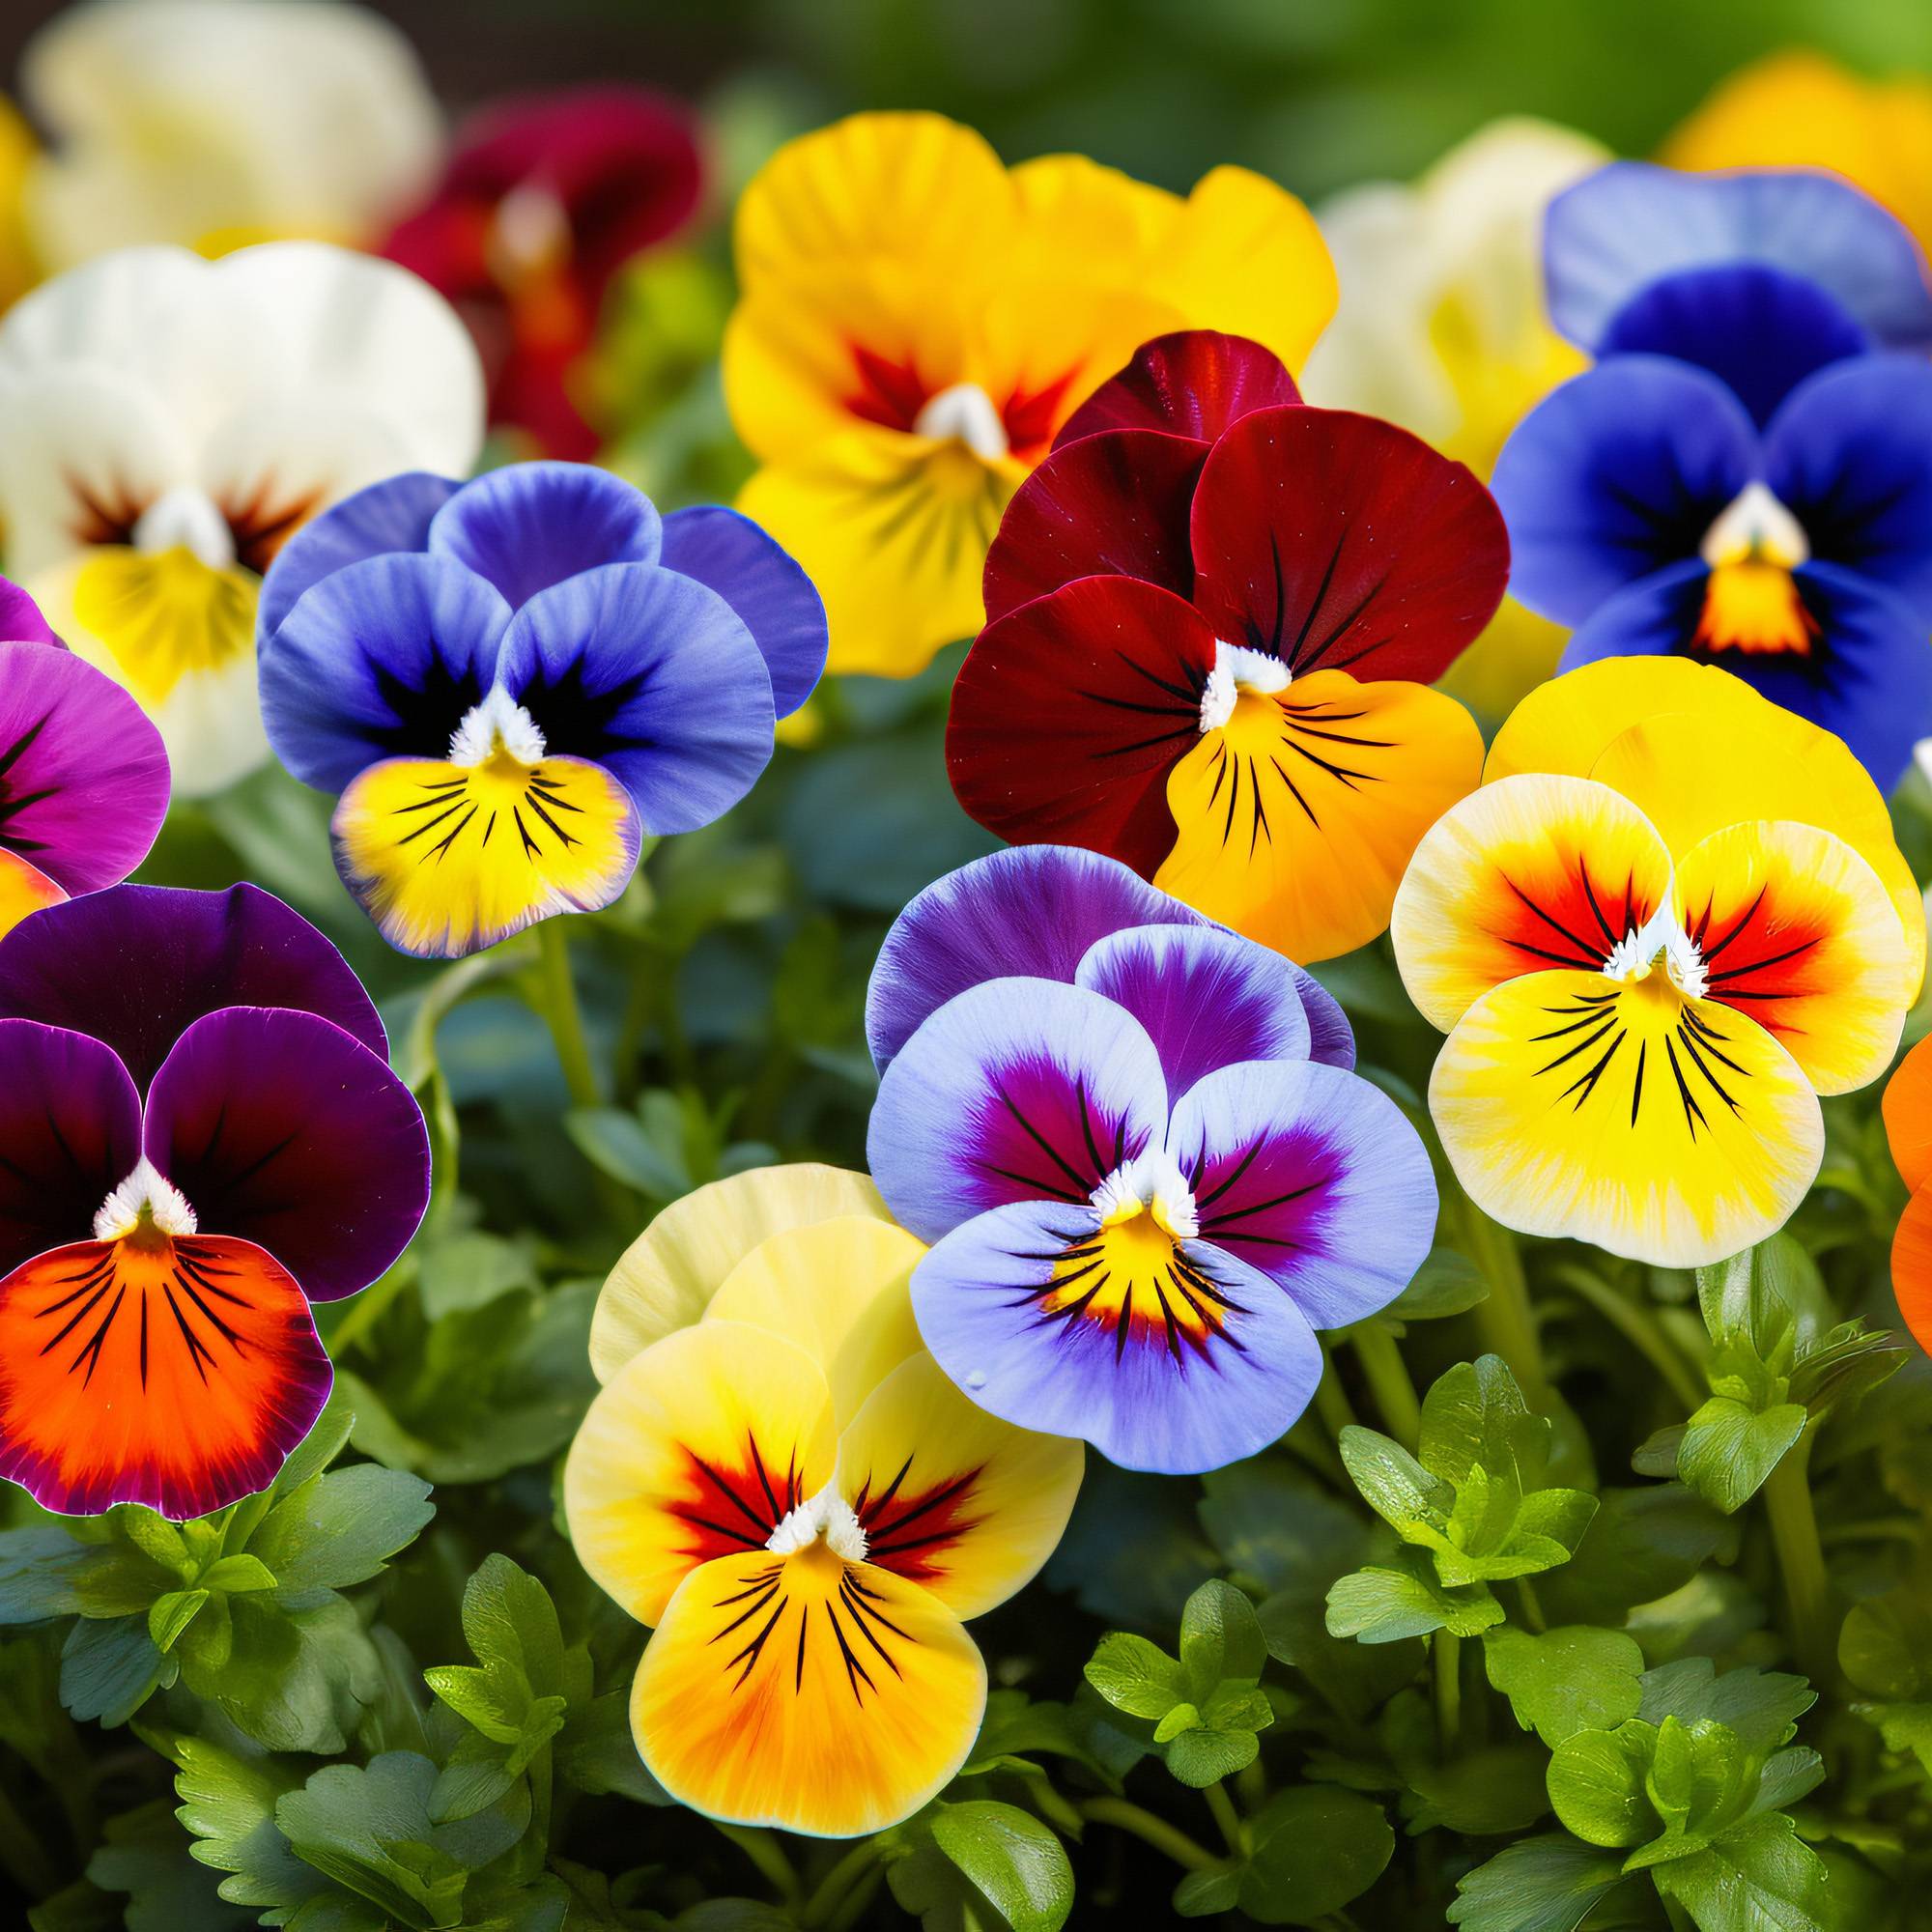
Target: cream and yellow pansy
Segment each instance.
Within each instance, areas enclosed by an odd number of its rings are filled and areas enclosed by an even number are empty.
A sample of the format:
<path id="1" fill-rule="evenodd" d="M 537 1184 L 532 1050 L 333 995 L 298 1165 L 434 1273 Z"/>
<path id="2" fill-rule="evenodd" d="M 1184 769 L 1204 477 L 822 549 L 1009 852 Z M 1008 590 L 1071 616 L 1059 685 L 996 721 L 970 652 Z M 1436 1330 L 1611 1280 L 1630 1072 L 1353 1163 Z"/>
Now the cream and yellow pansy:
<path id="1" fill-rule="evenodd" d="M 891 1222 L 867 1178 L 816 1166 L 758 1170 L 698 1190 L 662 1214 L 611 1274 L 593 1323 L 592 1362 L 604 1381 L 568 1457 L 563 1500 L 577 1552 L 593 1578 L 653 1632 L 632 1691 L 632 1728 L 646 1767 L 676 1799 L 720 1819 L 834 1837 L 877 1832 L 910 1815 L 952 1778 L 976 1739 L 985 1703 L 986 1668 L 963 1623 L 1002 1603 L 1034 1576 L 1061 1538 L 1081 1479 L 1082 1446 L 1009 1426 L 968 1401 L 920 1345 L 907 1285 L 924 1245 Z"/>
<path id="2" fill-rule="evenodd" d="M 399 268 L 320 242 L 284 242 L 244 249 L 213 264 L 177 247 L 126 248 L 43 284 L 0 320 L 0 510 L 10 572 L 24 583 L 67 643 L 131 690 L 162 728 L 180 794 L 211 793 L 267 757 L 256 695 L 254 637 L 259 580 L 288 536 L 334 500 L 402 469 L 466 473 L 481 447 L 484 392 L 475 351 L 455 313 L 421 281 Z"/>
<path id="3" fill-rule="evenodd" d="M 1523 1233 L 1574 1236 L 1658 1266 L 1712 1264 L 1776 1232 L 1803 1198 L 1818 1171 L 1825 1134 L 1817 1096 L 1863 1087 L 1888 1067 L 1924 966 L 1924 916 L 1874 786 L 1841 743 L 1716 669 L 1664 660 L 1615 660 L 1575 671 L 1528 699 L 1497 737 L 1482 787 L 1449 810 L 1421 842 L 1398 892 L 1391 931 L 1405 984 L 1423 1014 L 1449 1035 L 1431 1078 L 1430 1107 L 1458 1181 L 1485 1212 Z"/>

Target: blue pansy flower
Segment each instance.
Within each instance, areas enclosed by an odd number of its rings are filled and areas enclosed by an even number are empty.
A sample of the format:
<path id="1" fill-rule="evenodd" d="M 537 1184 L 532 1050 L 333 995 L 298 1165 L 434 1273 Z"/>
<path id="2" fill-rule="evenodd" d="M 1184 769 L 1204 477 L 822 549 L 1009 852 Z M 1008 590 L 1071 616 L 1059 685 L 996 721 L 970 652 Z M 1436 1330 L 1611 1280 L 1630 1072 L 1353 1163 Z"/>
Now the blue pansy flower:
<path id="1" fill-rule="evenodd" d="M 1677 654 L 1719 665 L 1845 739 L 1883 788 L 1897 781 L 1916 739 L 1932 728 L 1932 292 L 1917 243 L 1886 211 L 1836 178 L 1795 171 L 1695 177 L 1643 164 L 1613 163 L 1553 201 L 1545 237 L 1551 321 L 1599 363 L 1550 394 L 1520 425 L 1500 455 L 1492 488 L 1511 528 L 1514 594 L 1539 613 L 1574 627 L 1563 668 L 1612 656 Z"/>
<path id="2" fill-rule="evenodd" d="M 397 476 L 355 495 L 301 529 L 282 551 L 262 586 L 259 650 L 262 713 L 276 755 L 304 783 L 340 795 L 333 821 L 336 861 L 346 885 L 395 947 L 422 956 L 462 957 L 556 912 L 593 910 L 614 900 L 635 871 L 642 836 L 691 831 L 714 820 L 748 793 L 772 755 L 775 722 L 805 702 L 824 668 L 828 637 L 821 600 L 798 564 L 754 524 L 727 508 L 689 508 L 663 518 L 636 488 L 594 467 L 546 462 L 507 466 L 465 484 L 419 472 Z"/>

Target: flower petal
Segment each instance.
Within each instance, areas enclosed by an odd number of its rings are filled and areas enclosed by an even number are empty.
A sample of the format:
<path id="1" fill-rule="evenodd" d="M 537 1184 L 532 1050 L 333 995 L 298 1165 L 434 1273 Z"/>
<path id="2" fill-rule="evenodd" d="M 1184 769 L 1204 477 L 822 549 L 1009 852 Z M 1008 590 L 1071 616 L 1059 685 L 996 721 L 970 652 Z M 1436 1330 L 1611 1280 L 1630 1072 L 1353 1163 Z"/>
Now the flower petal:
<path id="1" fill-rule="evenodd" d="M 620 895 L 636 869 L 642 838 L 636 806 L 621 782 L 601 765 L 574 757 L 547 756 L 537 764 L 460 766 L 440 760 L 394 758 L 368 767 L 346 790 L 331 820 L 337 866 L 345 884 L 393 947 L 420 957 L 457 958 L 475 952 L 557 913 L 598 910 Z"/>
<path id="2" fill-rule="evenodd" d="M 1499 605 L 1510 575 L 1509 540 L 1495 504 L 1473 474 L 1403 429 L 1351 412 L 1293 408 L 1255 412 L 1241 418 L 1217 441 L 1204 468 L 1191 511 L 1196 604 L 1217 639 L 1273 653 L 1298 676 L 1323 668 L 1350 670 L 1364 678 L 1432 680 L 1482 631 Z"/>
<path id="3" fill-rule="evenodd" d="M 1908 1202 L 1895 1228 L 1890 1254 L 1890 1274 L 1901 1321 L 1922 1349 L 1932 1350 L 1932 1193 L 1920 1188 Z"/>
<path id="4" fill-rule="evenodd" d="M 515 610 L 539 592 L 585 571 L 613 563 L 656 563 L 661 550 L 661 520 L 650 500 L 631 483 L 591 465 L 544 461 L 514 464 L 491 470 L 463 486 L 434 517 L 427 540 L 431 554 L 449 556 L 490 582 Z"/>
<path id="5" fill-rule="evenodd" d="M 70 896 L 62 888 L 27 861 L 9 851 L 0 850 L 0 938 L 4 936 L 32 913 L 47 906 L 63 902 Z"/>
<path id="6" fill-rule="evenodd" d="M 816 1364 L 793 1343 L 759 1329 L 721 1321 L 678 1330 L 630 1359 L 594 1399 L 569 1453 L 563 1479 L 563 1501 L 576 1552 L 597 1583 L 641 1623 L 658 1624 L 678 1582 L 698 1566 L 724 1555 L 765 1555 L 766 1541 L 790 1510 L 818 1492 L 835 1473 L 837 1436 L 828 1387 Z"/>
<path id="7" fill-rule="evenodd" d="M 1236 930 L 1305 963 L 1341 954 L 1383 932 L 1403 871 L 1423 833 L 1478 781 L 1482 757 L 1480 732 L 1458 702 L 1421 684 L 1357 682 L 1346 672 L 1325 672 L 1298 679 L 1279 696 L 1245 696 L 1227 728 L 1207 734 L 1169 778 L 1167 800 L 1179 832 L 1172 850 L 1155 874 L 1155 884 Z"/>
<path id="8" fill-rule="evenodd" d="M 1932 1176 L 1932 1045 L 1922 1039 L 1906 1055 L 1887 1086 L 1881 1104 L 1891 1157 L 1907 1187 L 1917 1193 Z M 1932 1287 L 1932 1271 L 1928 1271 L 1928 1287 Z"/>
<path id="9" fill-rule="evenodd" d="M 1157 1138 L 1164 1121 L 1164 1082 L 1153 1043 L 1129 1013 L 1094 993 L 1042 980 L 1008 979 L 982 982 L 952 999 L 920 1028 L 884 1074 L 868 1130 L 868 1166 L 896 1220 L 927 1241 L 984 1210 L 1009 1202 L 1074 1202 L 1082 1206 L 1104 1178 Z"/>
<path id="10" fill-rule="evenodd" d="M 327 1398 L 332 1374 L 301 1289 L 271 1255 L 244 1240 L 194 1234 L 151 1247 L 90 1240 L 44 1253 L 0 1280 L 0 1476 L 24 1486 L 46 1510 L 96 1516 L 117 1503 L 139 1503 L 176 1520 L 199 1517 L 266 1488 L 312 1427 Z"/>
<path id="11" fill-rule="evenodd" d="M 1122 370 L 1094 391 L 1067 420 L 1055 439 L 1055 449 L 1100 432 L 1132 429 L 1157 432 L 1212 443 L 1237 419 L 1257 409 L 1291 406 L 1302 401 L 1295 383 L 1279 357 L 1257 342 L 1210 328 L 1180 330 L 1144 343 Z"/>
<path id="12" fill-rule="evenodd" d="M 31 596 L 16 583 L 0 579 L 0 639 L 56 645 L 60 640 Z"/>
<path id="13" fill-rule="evenodd" d="M 355 1293 L 381 1275 L 413 1237 L 429 1199 L 430 1151 L 421 1109 L 386 1063 L 332 1023 L 310 1013 L 248 1008 L 207 1014 L 185 1032 L 155 1077 L 148 1098 L 143 1150 L 155 1166 L 185 1193 L 204 1228 L 259 1243 L 293 1274 L 310 1300 L 325 1301 Z"/>
<path id="14" fill-rule="evenodd" d="M 425 550 L 432 519 L 462 485 L 456 480 L 419 470 L 387 477 L 344 498 L 298 527 L 277 553 L 260 588 L 257 634 L 261 639 L 270 639 L 306 589 L 346 565 L 391 553 L 413 553 Z"/>
<path id="15" fill-rule="evenodd" d="M 1597 974 L 1548 971 L 1511 980 L 1490 990 L 1460 1019 L 1438 1056 L 1429 1089 L 1431 1111 L 1457 1178 L 1473 1202 L 1505 1226 L 1532 1235 L 1574 1237 L 1652 1265 L 1687 1267 L 1716 1263 L 1775 1233 L 1807 1192 L 1821 1161 L 1825 1134 L 1816 1095 L 1784 1048 L 1752 1021 L 1716 1003 L 1683 1001 L 1661 974 L 1622 986 Z"/>

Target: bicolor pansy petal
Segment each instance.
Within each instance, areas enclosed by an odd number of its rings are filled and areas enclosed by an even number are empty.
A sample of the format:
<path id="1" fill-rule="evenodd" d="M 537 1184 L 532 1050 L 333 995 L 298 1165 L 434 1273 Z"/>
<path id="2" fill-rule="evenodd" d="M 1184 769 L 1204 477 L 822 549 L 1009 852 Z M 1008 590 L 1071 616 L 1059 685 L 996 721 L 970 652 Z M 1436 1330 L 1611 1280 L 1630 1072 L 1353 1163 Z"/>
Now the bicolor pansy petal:
<path id="1" fill-rule="evenodd" d="M 263 581 L 258 601 L 259 638 L 265 641 L 271 637 L 309 586 L 350 564 L 387 554 L 419 552 L 426 548 L 432 519 L 462 486 L 457 480 L 423 471 L 409 471 L 369 485 L 307 521 L 281 545 Z"/>
<path id="2" fill-rule="evenodd" d="M 1142 344 L 1123 368 L 1093 391 L 1062 427 L 1055 440 L 1056 449 L 1098 433 L 1125 430 L 1152 431 L 1206 442 L 1214 441 L 1239 418 L 1260 409 L 1289 407 L 1301 402 L 1300 392 L 1281 357 L 1258 342 L 1212 328 L 1176 331 Z"/>
<path id="3" fill-rule="evenodd" d="M 1397 962 L 1409 996 L 1430 1022 L 1446 1031 L 1490 988 L 1511 978 L 1555 969 L 1601 970 L 1669 900 L 1671 855 L 1642 811 L 1615 791 L 1591 780 L 1522 773 L 1478 789 L 1446 813 L 1419 843 L 1397 895 L 1391 927 Z"/>
<path id="4" fill-rule="evenodd" d="M 1166 797 L 1178 835 L 1153 877 L 1156 885 L 1236 931 L 1306 963 L 1350 952 L 1386 929 L 1399 880 L 1424 832 L 1477 783 L 1482 762 L 1481 733 L 1463 705 L 1425 685 L 1357 682 L 1346 671 L 1318 672 L 1288 684 L 1264 675 L 1247 684 L 1238 668 L 1230 674 L 1225 716 L 1202 736 L 1168 780 Z"/>

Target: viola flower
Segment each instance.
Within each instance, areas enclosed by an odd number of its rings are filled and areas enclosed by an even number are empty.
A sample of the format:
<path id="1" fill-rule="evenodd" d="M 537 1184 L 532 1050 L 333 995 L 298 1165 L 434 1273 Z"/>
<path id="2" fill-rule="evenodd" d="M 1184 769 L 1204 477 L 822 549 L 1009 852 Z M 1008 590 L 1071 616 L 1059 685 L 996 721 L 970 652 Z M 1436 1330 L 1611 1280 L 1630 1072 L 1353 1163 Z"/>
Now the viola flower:
<path id="1" fill-rule="evenodd" d="M 242 243 L 296 237 L 364 245 L 421 189 L 435 168 L 440 118 L 422 68 L 402 32 L 369 9 L 348 4 L 259 4 L 259 0 L 93 0 L 63 11 L 28 41 L 19 71 L 23 100 L 49 139 L 49 150 L 29 174 L 26 192 L 36 253 L 55 270 L 131 244 L 167 242 L 215 255 Z"/>
<path id="2" fill-rule="evenodd" d="M 912 1295 L 922 1336 L 945 1371 L 981 1406 L 1019 1426 L 1084 1437 L 1122 1465 L 1172 1472 L 1210 1470 L 1254 1453 L 1288 1430 L 1311 1399 L 1322 1370 L 1316 1331 L 1371 1316 L 1400 1293 L 1429 1251 L 1437 1209 L 1433 1172 L 1419 1137 L 1391 1099 L 1345 1068 L 1310 1059 L 1311 1031 L 1290 963 L 1234 934 L 1198 924 L 1144 924 L 1097 939 L 1065 980 L 1012 977 L 982 980 L 946 1001 L 917 1025 L 885 1070 L 870 1123 L 867 1159 L 884 1200 L 902 1226 L 935 1245 L 915 1270 Z"/>
<path id="3" fill-rule="evenodd" d="M 178 1520 L 204 1514 L 265 1487 L 321 1411 L 331 1378 L 309 1304 L 354 1294 L 385 1270 L 412 1237 L 429 1199 L 429 1147 L 419 1108 L 387 1064 L 385 1036 L 365 992 L 332 946 L 280 901 L 245 884 L 220 894 L 122 885 L 33 913 L 0 946 L 0 1477 L 22 1484 L 45 1509 L 80 1515 L 136 1501 Z"/>
<path id="4" fill-rule="evenodd" d="M 1073 156 L 1042 158 L 1007 170 L 979 134 L 931 114 L 861 114 L 787 144 L 747 187 L 733 236 L 741 295 L 723 351 L 725 397 L 738 432 L 761 465 L 738 502 L 796 554 L 827 597 L 834 670 L 909 676 L 981 623 L 980 569 L 1003 508 L 1082 398 L 1144 339 L 1195 325 L 1239 330 L 1298 364 L 1334 307 L 1334 273 L 1306 208 L 1261 177 L 1230 167 L 1208 173 L 1185 201 Z"/>
<path id="5" fill-rule="evenodd" d="M 39 269 L 26 231 L 24 187 L 39 149 L 30 128 L 10 102 L 0 99 L 0 310 L 4 310 L 38 278 Z"/>
<path id="6" fill-rule="evenodd" d="M 9 430 L 0 443 L 0 508 L 11 564 L 71 648 L 129 689 L 158 724 L 184 794 L 220 790 L 268 755 L 255 697 L 254 613 L 261 577 L 292 532 L 326 505 L 378 478 L 419 464 L 466 470 L 481 444 L 483 401 L 475 355 L 461 326 L 440 298 L 400 269 L 318 243 L 287 242 L 243 250 L 213 263 L 169 247 L 124 250 L 44 283 L 0 320 L 0 403 Z"/>
<path id="7" fill-rule="evenodd" d="M 474 334 L 488 374 L 491 424 L 525 430 L 546 455 L 587 461 L 601 440 L 581 412 L 569 383 L 573 368 L 590 346 L 607 289 L 625 262 L 682 228 L 696 207 L 703 175 L 692 116 L 674 99 L 638 87 L 605 85 L 547 92 L 495 103 L 461 128 L 430 198 L 396 226 L 381 251 L 420 275 L 455 304 Z"/>
<path id="8" fill-rule="evenodd" d="M 1549 298 L 1556 325 L 1601 359 L 1535 409 L 1504 448 L 1493 480 L 1515 548 L 1514 592 L 1533 610 L 1577 629 L 1561 660 L 1566 668 L 1612 655 L 1676 654 L 1734 670 L 1770 697 L 1844 737 L 1884 789 L 1897 781 L 1915 739 L 1932 728 L 1932 569 L 1925 561 L 1932 524 L 1932 309 L 1922 259 L 1904 228 L 1844 183 L 1806 173 L 1696 177 L 1617 163 L 1556 199 L 1548 222 Z"/>
<path id="9" fill-rule="evenodd" d="M 1651 661 L 1586 667 L 1534 696 L 1497 740 L 1489 781 L 1450 810 L 1420 843 L 1397 896 L 1391 934 L 1404 981 L 1420 1011 L 1448 1036 L 1431 1078 L 1430 1104 L 1447 1157 L 1469 1199 L 1505 1225 L 1532 1235 L 1573 1236 L 1653 1265 L 1692 1266 L 1718 1262 L 1776 1231 L 1812 1184 L 1825 1141 L 1818 1095 L 1852 1092 L 1888 1065 L 1923 967 L 1924 919 L 1913 893 L 1917 964 L 1882 800 L 1838 742 L 1711 668 Z"/>
<path id="10" fill-rule="evenodd" d="M 804 703 L 824 666 L 823 607 L 798 566 L 758 527 L 730 510 L 693 507 L 662 520 L 646 497 L 613 475 L 585 466 L 536 462 L 496 469 L 467 485 L 418 472 L 367 488 L 311 525 L 284 549 L 263 588 L 261 710 L 278 758 L 302 782 L 341 796 L 333 820 L 336 864 L 346 885 L 394 947 L 422 956 L 462 957 L 554 914 L 608 906 L 633 876 L 643 836 L 688 831 L 711 822 L 746 795 L 772 755 L 775 721 Z"/>
<path id="11" fill-rule="evenodd" d="M 1932 1040 L 1922 1040 L 1908 1053 L 1889 1082 L 1883 1097 L 1883 1116 L 1891 1156 L 1911 1197 L 1894 1231 L 1890 1260 L 1892 1283 L 1902 1321 L 1922 1348 L 1932 1350 L 1932 1188 L 1926 1184 L 1932 1180 Z"/>
<path id="12" fill-rule="evenodd" d="M 1480 482 L 1408 433 L 1366 416 L 1302 407 L 1286 368 L 1259 344 L 1198 330 L 1151 342 L 1079 411 L 1010 506 L 985 564 L 986 623 L 955 682 L 948 738 L 949 773 L 966 811 L 1009 841 L 1077 844 L 1112 855 L 1208 917 L 1305 962 L 1350 951 L 1383 931 L 1400 870 L 1425 828 L 1478 780 L 1481 737 L 1461 704 L 1426 687 L 1487 624 L 1502 596 L 1509 561 L 1502 522 Z"/>
<path id="13" fill-rule="evenodd" d="M 592 1577 L 653 1632 L 631 1696 L 632 1728 L 646 1767 L 675 1799 L 720 1819 L 835 1837 L 877 1832 L 910 1815 L 950 1781 L 974 1745 L 984 1710 L 985 1668 L 963 1624 L 1011 1596 L 1040 1568 L 1064 1531 L 1082 1474 L 1080 1445 L 1012 1429 L 967 1402 L 920 1345 L 904 1285 L 921 1244 L 882 1217 L 866 1179 L 821 1168 L 775 1168 L 715 1183 L 675 1205 L 679 1228 L 660 1236 L 661 1216 L 604 1296 L 640 1312 L 639 1285 L 678 1288 L 645 1321 L 651 1340 L 612 1361 L 565 1464 L 564 1503 L 574 1546 Z"/>
<path id="14" fill-rule="evenodd" d="M 118 884 L 145 859 L 164 820 L 169 799 L 169 767 L 159 735 L 135 701 L 108 678 L 64 650 L 28 596 L 0 579 L 0 937 L 40 907 Z"/>

